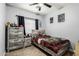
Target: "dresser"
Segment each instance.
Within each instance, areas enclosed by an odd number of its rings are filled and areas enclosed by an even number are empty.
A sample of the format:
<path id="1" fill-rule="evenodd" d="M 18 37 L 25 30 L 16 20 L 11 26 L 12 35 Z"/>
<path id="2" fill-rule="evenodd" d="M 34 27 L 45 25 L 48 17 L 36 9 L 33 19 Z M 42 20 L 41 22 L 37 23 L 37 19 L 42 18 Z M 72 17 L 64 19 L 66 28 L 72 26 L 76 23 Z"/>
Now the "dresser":
<path id="1" fill-rule="evenodd" d="M 24 47 L 24 32 L 23 27 L 8 27 L 7 30 L 8 28 L 7 33 L 7 41 L 6 39 L 7 45 L 6 49 L 9 53 L 10 50 L 12 50 Z"/>
<path id="2" fill-rule="evenodd" d="M 75 56 L 79 56 L 79 42 L 75 44 Z"/>

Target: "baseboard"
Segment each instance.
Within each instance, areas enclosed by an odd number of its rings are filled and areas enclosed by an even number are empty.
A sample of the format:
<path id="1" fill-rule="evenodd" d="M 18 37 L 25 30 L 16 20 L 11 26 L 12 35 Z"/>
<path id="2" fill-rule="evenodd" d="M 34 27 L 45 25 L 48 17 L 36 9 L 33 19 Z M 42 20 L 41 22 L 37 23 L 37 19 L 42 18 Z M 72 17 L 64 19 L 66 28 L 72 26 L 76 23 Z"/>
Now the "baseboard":
<path id="1" fill-rule="evenodd" d="M 5 52 L 0 52 L 0 56 L 5 56 Z"/>

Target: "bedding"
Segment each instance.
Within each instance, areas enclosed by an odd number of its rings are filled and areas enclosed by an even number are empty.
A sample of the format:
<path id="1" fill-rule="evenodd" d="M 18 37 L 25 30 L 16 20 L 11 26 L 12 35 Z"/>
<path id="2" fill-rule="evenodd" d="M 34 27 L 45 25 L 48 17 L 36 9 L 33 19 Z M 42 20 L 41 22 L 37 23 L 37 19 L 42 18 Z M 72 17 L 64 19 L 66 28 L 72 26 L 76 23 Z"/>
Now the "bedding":
<path id="1" fill-rule="evenodd" d="M 46 40 L 43 38 L 38 38 L 38 44 L 40 44 L 42 40 Z"/>
<path id="2" fill-rule="evenodd" d="M 52 38 L 51 36 L 47 35 L 41 35 L 41 34 L 37 37 L 32 39 L 32 42 L 34 42 L 41 45 L 42 46 L 43 46 L 55 52 L 56 53 L 58 53 L 60 49 L 63 49 L 61 48 L 65 47 L 65 43 L 67 47 L 67 44 L 71 43 L 68 41 L 70 40 L 57 40 L 57 38 Z"/>

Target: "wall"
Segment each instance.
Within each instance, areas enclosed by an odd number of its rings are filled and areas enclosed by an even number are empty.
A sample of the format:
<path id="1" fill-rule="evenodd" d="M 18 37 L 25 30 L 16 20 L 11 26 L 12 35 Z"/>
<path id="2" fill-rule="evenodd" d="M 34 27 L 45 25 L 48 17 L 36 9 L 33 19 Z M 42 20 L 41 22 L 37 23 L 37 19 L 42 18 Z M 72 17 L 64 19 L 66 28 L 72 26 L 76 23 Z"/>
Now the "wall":
<path id="1" fill-rule="evenodd" d="M 45 23 L 46 27 L 45 25 L 46 33 L 52 36 L 65 38 L 69 39 L 71 42 L 74 49 L 74 45 L 79 39 L 79 4 L 71 4 L 67 6 L 62 9 L 57 11 L 53 13 L 52 12 L 45 17 L 45 21 L 46 25 Z M 58 23 L 58 15 L 63 13 L 64 13 L 65 13 L 65 22 Z M 54 23 L 50 24 L 50 17 L 54 17 Z"/>
<path id="2" fill-rule="evenodd" d="M 7 15 L 6 15 L 7 21 L 11 22 L 11 23 L 16 23 L 17 24 L 18 21 L 17 21 L 17 18 L 16 15 L 21 15 L 21 16 L 30 17 L 31 18 L 39 19 L 42 23 L 43 19 L 42 16 L 39 15 L 36 15 L 36 14 L 27 11 L 25 10 L 9 6 L 6 7 L 7 13 L 6 13 Z M 44 28 L 42 27 L 42 28 Z M 43 26 L 43 25 L 42 25 Z"/>
<path id="3" fill-rule="evenodd" d="M 5 4 L 0 3 L 0 55 L 4 55 L 5 51 Z"/>

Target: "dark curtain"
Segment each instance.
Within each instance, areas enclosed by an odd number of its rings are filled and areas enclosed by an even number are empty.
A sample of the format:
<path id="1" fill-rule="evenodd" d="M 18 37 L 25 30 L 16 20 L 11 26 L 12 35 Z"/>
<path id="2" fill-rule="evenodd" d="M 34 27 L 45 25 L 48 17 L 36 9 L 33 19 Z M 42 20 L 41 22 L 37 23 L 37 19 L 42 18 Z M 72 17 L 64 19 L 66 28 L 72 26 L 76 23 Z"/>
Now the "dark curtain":
<path id="1" fill-rule="evenodd" d="M 8 49 L 7 51 L 8 44 L 7 46 L 8 38 L 8 26 L 5 26 L 5 50 L 7 53 Z"/>
<path id="2" fill-rule="evenodd" d="M 18 23 L 19 27 L 21 24 L 24 28 L 24 36 L 25 34 L 25 26 L 24 17 L 22 16 L 18 16 Z"/>
<path id="3" fill-rule="evenodd" d="M 35 20 L 35 26 L 37 31 L 39 28 L 38 19 Z"/>

